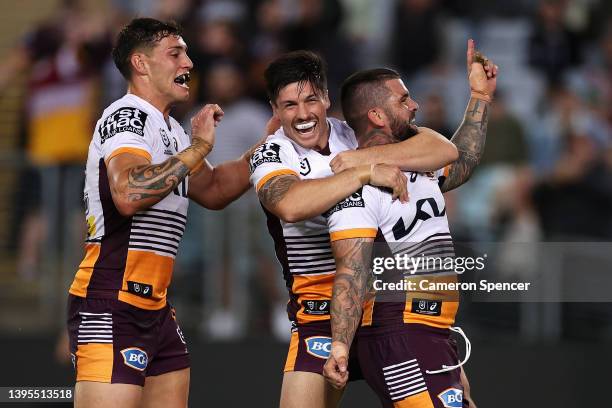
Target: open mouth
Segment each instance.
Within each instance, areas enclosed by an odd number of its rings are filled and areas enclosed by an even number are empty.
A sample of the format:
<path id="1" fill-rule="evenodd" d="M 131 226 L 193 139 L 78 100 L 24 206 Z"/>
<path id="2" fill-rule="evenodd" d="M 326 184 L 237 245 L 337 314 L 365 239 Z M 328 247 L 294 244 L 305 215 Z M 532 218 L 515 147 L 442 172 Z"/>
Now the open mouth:
<path id="1" fill-rule="evenodd" d="M 187 84 L 190 80 L 190 76 L 189 72 L 177 76 L 174 80 L 174 84 L 175 83 L 182 87 L 187 89 L 189 88 Z"/>
<path id="2" fill-rule="evenodd" d="M 317 124 L 317 122 L 315 121 L 307 121 L 309 122 L 304 122 L 296 124 L 294 127 L 297 132 L 301 134 L 306 134 L 312 131 L 313 131 Z"/>

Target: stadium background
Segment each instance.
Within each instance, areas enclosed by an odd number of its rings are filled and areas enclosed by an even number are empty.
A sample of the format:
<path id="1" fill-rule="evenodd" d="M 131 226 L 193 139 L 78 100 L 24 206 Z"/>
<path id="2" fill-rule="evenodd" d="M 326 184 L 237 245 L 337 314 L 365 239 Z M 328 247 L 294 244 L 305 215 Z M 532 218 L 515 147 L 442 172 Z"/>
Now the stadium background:
<path id="1" fill-rule="evenodd" d="M 283 51 L 301 48 L 319 50 L 329 62 L 329 91 L 334 101 L 342 79 L 358 68 L 386 65 L 398 68 L 420 109 L 416 120 L 449 136 L 459 123 L 468 95 L 464 61 L 466 38 L 474 38 L 479 48 L 501 66 L 497 97 L 490 117 L 485 158 L 468 184 L 446 195 L 452 232 L 460 242 L 493 242 L 509 251 L 510 279 L 517 279 L 528 255 L 515 244 L 551 241 L 604 243 L 595 254 L 580 253 L 581 262 L 568 267 L 575 254 L 568 253 L 555 266 L 578 277 L 571 284 L 579 285 L 582 276 L 612 290 L 612 247 L 612 17 L 610 2 L 603 0 L 438 1 L 434 0 L 200 0 L 75 1 L 23 0 L 0 4 L 0 341 L 3 365 L 0 385 L 70 385 L 73 377 L 62 336 L 66 290 L 81 256 L 81 238 L 86 228 L 80 208 L 81 173 L 92 126 L 103 108 L 123 93 L 126 87 L 107 55 L 116 31 L 135 15 L 178 20 L 183 26 L 193 64 L 192 102 L 175 110 L 173 116 L 182 121 L 207 100 L 221 104 L 226 113 L 211 160 L 216 163 L 236 157 L 260 137 L 270 113 L 263 91 L 262 72 L 269 61 Z M 253 191 L 221 213 L 213 213 L 191 206 L 188 231 L 181 246 L 170 299 L 176 307 L 193 356 L 191 406 L 276 405 L 285 355 L 283 304 L 286 294 Z M 473 353 L 467 369 L 479 407 L 606 407 L 612 333 L 611 303 L 497 303 L 472 301 L 467 297 L 458 320 L 473 342 Z M 342 406 L 378 406 L 375 398 L 363 383 L 350 388 Z M 607 272 L 591 278 L 592 264 Z M 338 105 L 334 103 L 332 115 L 340 116 Z"/>

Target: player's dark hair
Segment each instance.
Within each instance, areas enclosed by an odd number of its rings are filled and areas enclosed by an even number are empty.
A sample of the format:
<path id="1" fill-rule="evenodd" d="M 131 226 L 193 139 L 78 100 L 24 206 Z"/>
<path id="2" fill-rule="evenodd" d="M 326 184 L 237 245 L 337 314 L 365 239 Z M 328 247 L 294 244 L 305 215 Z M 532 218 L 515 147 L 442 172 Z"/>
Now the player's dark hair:
<path id="1" fill-rule="evenodd" d="M 327 89 L 327 80 L 326 76 L 327 66 L 322 57 L 312 51 L 302 50 L 287 53 L 282 55 L 273 61 L 266 69 L 264 73 L 264 77 L 266 82 L 266 90 L 270 100 L 274 105 L 280 92 L 285 86 L 296 82 L 302 86 L 309 82 L 315 93 L 320 96 L 326 95 Z"/>
<path id="2" fill-rule="evenodd" d="M 350 127 L 358 134 L 364 129 L 367 122 L 367 112 L 371 109 L 377 107 L 384 108 L 386 101 L 392 92 L 384 85 L 386 81 L 392 79 L 399 79 L 400 75 L 394 70 L 387 68 L 377 68 L 375 69 L 361 70 L 351 75 L 342 83 L 341 90 L 341 104 L 344 117 Z"/>
<path id="3" fill-rule="evenodd" d="M 125 79 L 129 80 L 131 77 L 131 66 L 130 59 L 133 52 L 139 49 L 148 49 L 152 48 L 160 41 L 164 38 L 170 36 L 181 36 L 181 29 L 175 22 L 164 22 L 150 18 L 136 18 L 122 29 L 117 38 L 116 44 L 112 51 L 112 56 L 115 64 Z"/>

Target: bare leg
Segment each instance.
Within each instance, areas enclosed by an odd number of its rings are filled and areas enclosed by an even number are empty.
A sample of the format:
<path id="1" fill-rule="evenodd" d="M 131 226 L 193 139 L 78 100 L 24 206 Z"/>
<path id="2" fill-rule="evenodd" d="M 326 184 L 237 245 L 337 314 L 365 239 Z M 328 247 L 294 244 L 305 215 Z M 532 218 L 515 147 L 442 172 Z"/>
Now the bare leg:
<path id="1" fill-rule="evenodd" d="M 87 381 L 80 381 L 76 383 L 75 389 L 74 408 L 104 408 L 109 407 L 138 408 L 142 392 L 142 387 L 131 384 L 115 384 Z"/>
<path id="2" fill-rule="evenodd" d="M 325 380 L 323 376 L 315 373 L 294 371 L 284 373 L 281 393 L 280 408 L 333 408 L 337 407 L 343 394 L 343 390 L 337 390 L 330 386 Z"/>
<path id="3" fill-rule="evenodd" d="M 184 369 L 163 374 L 156 376 L 150 376 L 146 377 L 143 395 L 142 399 L 141 408 L 187 408 L 190 378 L 190 368 Z"/>

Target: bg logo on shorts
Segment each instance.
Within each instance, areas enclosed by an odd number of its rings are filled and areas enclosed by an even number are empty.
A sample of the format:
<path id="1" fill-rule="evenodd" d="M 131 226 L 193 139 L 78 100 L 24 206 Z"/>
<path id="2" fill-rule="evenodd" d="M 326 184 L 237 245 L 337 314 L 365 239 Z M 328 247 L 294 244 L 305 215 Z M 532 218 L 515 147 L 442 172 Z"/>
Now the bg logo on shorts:
<path id="1" fill-rule="evenodd" d="M 147 367 L 148 361 L 148 356 L 146 352 L 140 349 L 133 347 L 120 351 L 124 359 L 124 363 L 128 366 L 137 370 L 142 371 Z"/>
<path id="2" fill-rule="evenodd" d="M 331 349 L 331 337 L 316 336 L 304 339 L 306 344 L 308 353 L 314 356 L 322 359 L 326 359 L 329 357 Z"/>
<path id="3" fill-rule="evenodd" d="M 455 388 L 451 388 L 439 394 L 438 393 L 438 398 L 442 401 L 444 408 L 462 408 L 463 404 L 463 391 Z"/>

